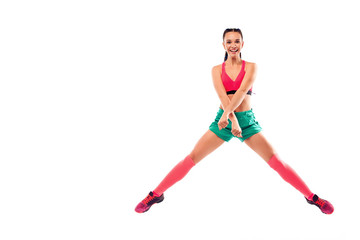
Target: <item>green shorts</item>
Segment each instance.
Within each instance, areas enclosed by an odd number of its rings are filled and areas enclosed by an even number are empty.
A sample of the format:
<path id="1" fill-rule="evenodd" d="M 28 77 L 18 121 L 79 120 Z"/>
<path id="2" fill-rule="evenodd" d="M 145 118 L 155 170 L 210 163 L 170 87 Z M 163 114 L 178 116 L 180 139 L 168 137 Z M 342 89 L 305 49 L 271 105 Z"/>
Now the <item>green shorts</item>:
<path id="1" fill-rule="evenodd" d="M 261 131 L 262 129 L 258 122 L 256 120 L 253 112 L 252 109 L 247 111 L 239 112 L 234 112 L 236 116 L 239 123 L 240 127 L 242 130 L 242 137 L 243 138 L 234 136 L 231 132 L 232 127 L 231 126 L 232 124 L 229 118 L 229 124 L 224 128 L 220 130 L 219 130 L 218 126 L 218 122 L 220 119 L 224 111 L 223 109 L 219 108 L 219 110 L 217 113 L 215 120 L 210 124 L 209 129 L 213 132 L 220 138 L 227 142 L 231 140 L 234 137 L 238 138 L 242 142 L 243 142 L 250 137 L 257 133 Z"/>

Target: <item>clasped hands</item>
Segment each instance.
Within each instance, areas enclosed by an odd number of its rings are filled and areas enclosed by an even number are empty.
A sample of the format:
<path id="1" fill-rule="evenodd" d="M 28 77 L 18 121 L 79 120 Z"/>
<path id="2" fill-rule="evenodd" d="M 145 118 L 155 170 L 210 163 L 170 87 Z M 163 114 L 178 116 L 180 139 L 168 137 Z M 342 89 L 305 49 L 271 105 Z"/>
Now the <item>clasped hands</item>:
<path id="1" fill-rule="evenodd" d="M 220 130 L 227 127 L 226 126 L 229 124 L 228 118 L 229 119 L 230 114 L 232 114 L 233 118 L 232 123 L 232 129 L 231 131 L 234 136 L 238 137 L 242 137 L 242 131 L 237 120 L 236 116 L 233 114 L 227 111 L 224 111 L 222 116 L 218 122 L 218 126 L 219 130 Z"/>

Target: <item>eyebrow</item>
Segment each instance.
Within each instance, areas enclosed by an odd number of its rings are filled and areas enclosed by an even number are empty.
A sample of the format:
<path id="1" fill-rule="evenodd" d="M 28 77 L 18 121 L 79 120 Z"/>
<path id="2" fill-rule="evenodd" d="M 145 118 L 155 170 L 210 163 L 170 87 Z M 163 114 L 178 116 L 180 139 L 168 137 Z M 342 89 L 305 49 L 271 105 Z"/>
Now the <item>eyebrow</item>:
<path id="1" fill-rule="evenodd" d="M 231 39 L 227 39 L 226 41 L 231 41 Z M 241 40 L 239 39 L 234 39 L 237 40 Z"/>

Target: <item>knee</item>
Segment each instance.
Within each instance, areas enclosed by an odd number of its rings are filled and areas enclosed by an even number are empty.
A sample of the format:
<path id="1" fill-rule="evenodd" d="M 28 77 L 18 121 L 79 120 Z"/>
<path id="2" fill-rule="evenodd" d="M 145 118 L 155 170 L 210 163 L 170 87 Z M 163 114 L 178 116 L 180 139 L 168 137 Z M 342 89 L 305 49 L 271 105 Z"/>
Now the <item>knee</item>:
<path id="1" fill-rule="evenodd" d="M 201 160 L 194 152 L 195 151 L 192 152 L 187 156 L 191 158 L 195 165 Z"/>
<path id="2" fill-rule="evenodd" d="M 274 153 L 268 161 L 267 163 L 268 163 L 270 167 L 276 170 L 277 169 L 285 167 L 284 162 L 279 158 L 278 154 Z"/>

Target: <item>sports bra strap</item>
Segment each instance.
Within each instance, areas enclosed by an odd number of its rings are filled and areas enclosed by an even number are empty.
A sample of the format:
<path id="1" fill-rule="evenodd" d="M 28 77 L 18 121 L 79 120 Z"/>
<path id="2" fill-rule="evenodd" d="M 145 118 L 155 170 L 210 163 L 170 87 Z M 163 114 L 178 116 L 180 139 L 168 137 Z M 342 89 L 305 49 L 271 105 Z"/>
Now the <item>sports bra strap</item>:
<path id="1" fill-rule="evenodd" d="M 246 64 L 245 60 L 242 60 L 242 66 L 241 70 L 243 73 L 245 66 L 245 62 Z"/>

